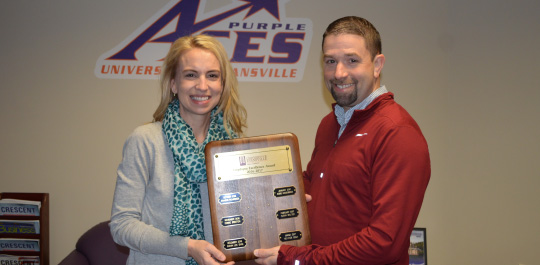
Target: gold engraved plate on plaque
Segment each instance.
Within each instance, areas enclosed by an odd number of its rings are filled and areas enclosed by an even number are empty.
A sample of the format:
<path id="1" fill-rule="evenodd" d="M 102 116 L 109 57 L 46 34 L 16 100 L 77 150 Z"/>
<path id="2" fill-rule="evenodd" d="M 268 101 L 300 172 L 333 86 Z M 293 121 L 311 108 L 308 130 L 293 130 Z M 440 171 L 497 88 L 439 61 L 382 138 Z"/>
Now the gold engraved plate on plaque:
<path id="1" fill-rule="evenodd" d="M 284 145 L 280 146 L 253 149 L 241 151 L 228 152 L 215 154 L 214 158 L 215 168 L 215 175 L 218 181 L 227 181 L 264 176 L 287 173 L 293 171 L 293 166 L 290 146 Z"/>

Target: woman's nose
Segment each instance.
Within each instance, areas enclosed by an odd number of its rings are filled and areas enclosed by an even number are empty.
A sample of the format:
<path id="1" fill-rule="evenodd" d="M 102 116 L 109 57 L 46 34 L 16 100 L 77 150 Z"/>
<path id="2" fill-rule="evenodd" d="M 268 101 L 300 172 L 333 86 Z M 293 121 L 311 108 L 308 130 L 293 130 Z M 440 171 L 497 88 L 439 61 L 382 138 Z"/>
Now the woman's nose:
<path id="1" fill-rule="evenodd" d="M 197 85 L 196 88 L 200 90 L 204 90 L 208 89 L 208 79 L 207 81 L 205 77 L 200 77 Z"/>

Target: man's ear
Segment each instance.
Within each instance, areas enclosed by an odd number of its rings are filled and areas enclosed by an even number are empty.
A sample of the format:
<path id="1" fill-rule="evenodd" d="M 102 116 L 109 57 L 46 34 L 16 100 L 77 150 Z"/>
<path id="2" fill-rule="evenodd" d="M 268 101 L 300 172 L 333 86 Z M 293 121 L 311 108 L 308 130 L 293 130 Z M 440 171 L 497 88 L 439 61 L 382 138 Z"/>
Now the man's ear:
<path id="1" fill-rule="evenodd" d="M 374 76 L 375 78 L 379 78 L 381 74 L 382 70 L 384 66 L 385 61 L 385 57 L 383 54 L 379 54 L 375 56 L 374 61 Z"/>

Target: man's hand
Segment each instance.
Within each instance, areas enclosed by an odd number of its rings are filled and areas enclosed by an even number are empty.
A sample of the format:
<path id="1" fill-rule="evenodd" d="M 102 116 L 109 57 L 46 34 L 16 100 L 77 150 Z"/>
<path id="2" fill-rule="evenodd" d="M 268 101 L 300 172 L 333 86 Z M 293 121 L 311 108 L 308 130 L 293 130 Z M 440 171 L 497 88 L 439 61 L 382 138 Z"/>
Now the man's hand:
<path id="1" fill-rule="evenodd" d="M 254 260 L 257 264 L 270 265 L 276 265 L 277 263 L 277 259 L 280 246 L 278 246 L 268 249 L 257 249 L 254 251 L 254 255 L 258 258 Z"/>
<path id="2" fill-rule="evenodd" d="M 213 245 L 208 242 L 203 240 L 199 240 L 189 239 L 188 244 L 188 255 L 193 258 L 194 258 L 197 263 L 201 265 L 217 265 L 224 264 L 217 261 L 224 261 L 227 257 Z M 233 265 L 235 261 L 231 261 L 225 264 L 227 265 Z"/>

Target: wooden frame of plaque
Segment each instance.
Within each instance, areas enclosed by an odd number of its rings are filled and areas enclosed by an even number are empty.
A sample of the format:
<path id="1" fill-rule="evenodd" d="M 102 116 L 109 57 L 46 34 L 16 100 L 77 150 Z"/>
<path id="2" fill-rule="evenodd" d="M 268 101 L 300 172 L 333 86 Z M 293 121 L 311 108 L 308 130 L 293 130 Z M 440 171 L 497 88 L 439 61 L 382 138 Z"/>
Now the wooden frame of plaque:
<path id="1" fill-rule="evenodd" d="M 311 244 L 300 157 L 297 137 L 291 133 L 269 135 L 211 142 L 207 144 L 205 151 L 214 245 L 227 256 L 227 261 L 238 261 L 255 259 L 253 251 L 259 248 L 269 248 L 284 244 L 299 246 Z"/>

